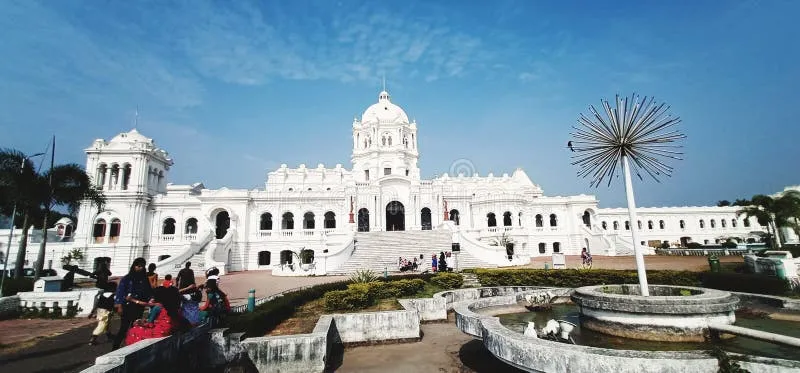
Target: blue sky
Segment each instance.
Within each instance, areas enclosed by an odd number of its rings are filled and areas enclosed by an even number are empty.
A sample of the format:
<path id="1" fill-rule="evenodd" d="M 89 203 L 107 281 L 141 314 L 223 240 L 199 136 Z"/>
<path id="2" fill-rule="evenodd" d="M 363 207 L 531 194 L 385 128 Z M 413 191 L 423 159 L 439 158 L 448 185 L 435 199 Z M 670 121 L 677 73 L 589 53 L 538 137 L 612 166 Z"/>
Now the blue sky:
<path id="1" fill-rule="evenodd" d="M 384 73 L 391 96 L 418 124 L 423 177 L 446 173 L 458 159 L 468 159 L 480 175 L 510 173 L 519 166 L 549 195 L 596 194 L 603 207 L 624 206 L 622 179 L 609 187 L 590 188 L 588 180 L 578 178 L 564 145 L 579 114 L 601 99 L 637 92 L 667 102 L 683 121 L 685 160 L 675 163 L 675 176 L 661 182 L 636 182 L 639 206 L 710 205 L 717 201 L 775 192 L 798 181 L 800 94 L 800 30 L 792 23 L 800 4 L 793 1 L 646 1 L 612 2 L 568 1 L 257 1 L 63 1 L 1 0 L 0 9 L 0 145 L 32 153 L 43 151 L 51 134 L 58 136 L 57 161 L 85 164 L 83 150 L 96 138 L 109 138 L 132 127 L 135 108 L 139 106 L 139 130 L 169 152 L 176 162 L 168 177 L 172 183 L 204 182 L 207 187 L 262 188 L 267 172 L 281 165 L 350 165 L 351 121 L 376 100 Z"/>

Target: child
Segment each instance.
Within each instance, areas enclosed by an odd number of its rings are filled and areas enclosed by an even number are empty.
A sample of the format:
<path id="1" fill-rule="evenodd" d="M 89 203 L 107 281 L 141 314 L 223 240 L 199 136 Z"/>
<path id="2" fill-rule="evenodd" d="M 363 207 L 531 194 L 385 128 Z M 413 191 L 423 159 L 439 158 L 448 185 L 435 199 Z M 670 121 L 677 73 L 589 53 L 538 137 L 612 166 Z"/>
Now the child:
<path id="1" fill-rule="evenodd" d="M 171 274 L 167 274 L 168 275 L 165 275 L 163 283 L 162 281 L 162 286 L 165 287 L 173 287 L 174 285 Z"/>
<path id="2" fill-rule="evenodd" d="M 88 345 L 96 345 L 98 336 L 105 333 L 108 340 L 111 340 L 112 336 L 108 329 L 109 320 L 114 307 L 114 299 L 116 288 L 116 284 L 112 282 L 109 282 L 104 292 L 97 296 L 96 307 L 96 316 L 98 323 L 92 334 Z"/>
<path id="3" fill-rule="evenodd" d="M 219 324 L 221 320 L 231 309 L 227 295 L 219 289 L 217 281 L 214 279 L 209 279 L 205 286 L 207 297 L 206 303 L 200 307 L 201 314 L 201 318 L 210 319 L 212 327 Z"/>

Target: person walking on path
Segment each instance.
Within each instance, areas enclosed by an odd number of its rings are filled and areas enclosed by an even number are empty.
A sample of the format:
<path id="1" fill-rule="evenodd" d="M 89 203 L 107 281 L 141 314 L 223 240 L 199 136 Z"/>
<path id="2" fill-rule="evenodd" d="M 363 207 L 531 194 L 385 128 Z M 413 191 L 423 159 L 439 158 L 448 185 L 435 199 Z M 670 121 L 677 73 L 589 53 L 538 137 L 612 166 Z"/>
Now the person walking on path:
<path id="1" fill-rule="evenodd" d="M 114 299 L 116 287 L 115 283 L 112 282 L 107 284 L 107 286 L 104 292 L 98 295 L 96 303 L 96 308 L 95 312 L 98 323 L 96 327 L 93 331 L 88 345 L 97 345 L 97 338 L 102 334 L 106 334 L 107 340 L 111 341 L 112 336 L 109 330 L 109 321 L 114 309 Z"/>
<path id="2" fill-rule="evenodd" d="M 432 272 L 436 272 L 437 270 L 437 259 L 436 254 L 433 254 L 432 257 Z"/>
<path id="3" fill-rule="evenodd" d="M 191 262 L 187 262 L 184 269 L 181 269 L 178 274 L 176 279 L 175 279 L 177 286 L 181 293 L 183 293 L 194 285 L 196 286 L 195 276 L 193 270 L 190 268 L 192 263 Z"/>
<path id="4" fill-rule="evenodd" d="M 145 272 L 146 259 L 140 257 L 135 259 L 132 264 L 129 273 L 122 278 L 116 292 L 115 301 L 115 306 L 117 313 L 121 314 L 121 321 L 119 330 L 114 339 L 112 350 L 118 349 L 126 337 L 127 332 L 134 321 L 142 317 L 145 306 L 149 306 L 152 300 L 152 289 Z"/>

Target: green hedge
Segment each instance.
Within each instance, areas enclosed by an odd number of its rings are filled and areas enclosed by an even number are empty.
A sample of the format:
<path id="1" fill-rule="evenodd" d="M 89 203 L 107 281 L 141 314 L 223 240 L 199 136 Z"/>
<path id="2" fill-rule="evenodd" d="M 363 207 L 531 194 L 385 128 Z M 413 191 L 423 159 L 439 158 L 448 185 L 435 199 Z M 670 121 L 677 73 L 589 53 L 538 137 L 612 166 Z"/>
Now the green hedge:
<path id="1" fill-rule="evenodd" d="M 4 279 L 2 291 L 3 296 L 9 296 L 17 294 L 19 292 L 25 292 L 33 290 L 33 279 L 25 277 L 17 279 L 8 277 Z"/>
<path id="2" fill-rule="evenodd" d="M 577 287 L 607 284 L 638 284 L 637 272 L 632 270 L 581 270 L 575 269 L 553 270 L 532 269 L 502 270 L 476 269 L 475 272 L 482 286 L 549 286 L 575 288 Z M 648 283 L 664 285 L 695 286 L 730 291 L 775 295 L 788 295 L 790 291 L 790 285 L 788 281 L 772 276 L 727 272 L 718 273 L 663 270 L 652 270 L 647 272 Z"/>
<path id="3" fill-rule="evenodd" d="M 356 310 L 366 308 L 375 304 L 377 300 L 412 295 L 424 289 L 426 283 L 421 279 L 417 278 L 415 279 L 406 279 L 386 282 L 380 281 L 358 284 L 350 284 L 346 290 L 334 291 L 329 292 L 324 295 L 324 303 L 326 311 L 351 310 Z"/>
<path id="4" fill-rule="evenodd" d="M 479 269 L 475 272 L 482 286 L 535 286 L 576 287 L 607 284 L 633 284 L 638 283 L 637 271 L 623 270 L 586 270 L 572 269 L 554 270 L 532 269 L 504 270 L 493 270 Z M 700 273 L 686 271 L 647 271 L 648 282 L 654 284 L 690 286 L 700 286 Z"/>
<path id="5" fill-rule="evenodd" d="M 774 295 L 787 295 L 791 289 L 789 282 L 783 279 L 777 277 L 754 274 L 723 272 L 718 273 L 706 272 L 701 275 L 703 286 L 710 288 L 729 291 Z"/>
<path id="6" fill-rule="evenodd" d="M 308 302 L 319 298 L 328 292 L 347 289 L 349 281 L 336 282 L 317 285 L 307 289 L 290 292 L 256 307 L 253 313 L 234 314 L 227 317 L 225 321 L 225 326 L 229 328 L 233 332 L 246 332 L 248 336 L 262 336 L 272 330 L 283 321 L 293 316 L 297 308 Z"/>
<path id="7" fill-rule="evenodd" d="M 455 289 L 460 288 L 463 284 L 463 278 L 460 274 L 452 273 L 439 273 L 432 277 L 430 281 L 433 284 L 443 289 Z"/>

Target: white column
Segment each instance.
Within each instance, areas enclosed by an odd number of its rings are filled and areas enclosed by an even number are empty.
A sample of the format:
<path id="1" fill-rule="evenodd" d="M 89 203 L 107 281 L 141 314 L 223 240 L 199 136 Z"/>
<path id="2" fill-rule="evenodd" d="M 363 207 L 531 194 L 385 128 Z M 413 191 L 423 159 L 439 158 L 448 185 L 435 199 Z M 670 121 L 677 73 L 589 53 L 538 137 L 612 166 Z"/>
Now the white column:
<path id="1" fill-rule="evenodd" d="M 625 185 L 630 224 L 631 237 L 634 248 L 638 278 L 639 278 L 641 296 L 649 296 L 649 292 L 645 269 L 645 265 L 639 242 L 638 233 L 638 227 L 636 213 L 636 208 L 628 160 L 626 155 L 623 155 L 623 164 Z"/>

